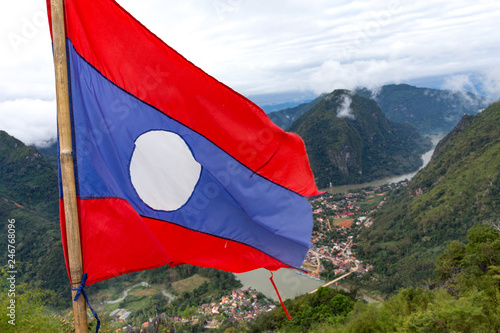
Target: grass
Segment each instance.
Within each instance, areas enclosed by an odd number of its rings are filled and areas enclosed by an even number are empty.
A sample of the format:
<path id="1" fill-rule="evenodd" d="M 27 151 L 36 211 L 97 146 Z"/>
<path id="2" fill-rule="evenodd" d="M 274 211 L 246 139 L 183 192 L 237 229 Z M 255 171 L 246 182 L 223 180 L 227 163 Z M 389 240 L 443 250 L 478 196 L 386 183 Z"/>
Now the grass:
<path id="1" fill-rule="evenodd" d="M 161 292 L 160 289 L 161 286 L 149 288 L 142 286 L 137 286 L 130 290 L 125 300 L 127 303 L 127 310 L 133 309 L 135 310 L 140 308 L 147 298 Z M 118 293 L 112 290 L 104 290 L 99 292 L 99 294 L 94 298 L 101 300 L 113 300 L 123 296 L 123 293 Z M 96 304 L 95 308 L 100 311 L 109 313 L 118 308 L 119 308 L 123 301 L 122 302 L 110 304 Z M 136 296 L 134 301 L 130 301 L 131 296 Z"/>
<path id="2" fill-rule="evenodd" d="M 138 286 L 128 293 L 128 295 L 137 296 L 151 296 L 161 292 L 160 291 L 153 288 L 146 288 L 142 286 Z"/>
<path id="3" fill-rule="evenodd" d="M 334 219 L 333 222 L 335 226 L 348 227 L 349 229 L 354 221 L 354 219 Z"/>
<path id="4" fill-rule="evenodd" d="M 182 280 L 177 281 L 172 283 L 172 289 L 178 293 L 186 292 L 190 292 L 192 291 L 206 282 L 209 282 L 209 279 L 201 276 L 198 274 L 196 274 L 192 276 Z"/>

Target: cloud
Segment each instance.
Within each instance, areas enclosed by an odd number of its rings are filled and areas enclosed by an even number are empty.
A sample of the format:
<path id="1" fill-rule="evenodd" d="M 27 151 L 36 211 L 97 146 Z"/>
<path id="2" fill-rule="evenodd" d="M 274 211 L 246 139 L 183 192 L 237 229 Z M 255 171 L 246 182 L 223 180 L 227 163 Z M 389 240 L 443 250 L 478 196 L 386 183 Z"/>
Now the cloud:
<path id="1" fill-rule="evenodd" d="M 461 104 L 457 108 L 462 105 L 469 107 L 475 107 L 479 108 L 479 106 L 475 105 L 476 103 L 468 93 L 469 92 L 476 94 L 478 94 L 477 90 L 473 83 L 468 75 L 460 74 L 462 75 L 453 75 L 445 78 L 442 88 L 450 91 L 449 96 L 456 102 Z"/>
<path id="2" fill-rule="evenodd" d="M 56 101 L 46 101 L 35 99 L 18 99 L 14 100 L 0 102 L 0 129 L 5 131 L 9 134 L 20 140 L 27 145 L 35 145 L 39 147 L 44 147 L 52 143 L 56 140 Z"/>
<path id="3" fill-rule="evenodd" d="M 357 61 L 350 63 L 342 63 L 331 60 L 324 63 L 315 70 L 310 76 L 310 85 L 316 93 L 330 92 L 336 89 L 353 89 L 360 87 L 374 88 L 391 81 L 399 83 L 402 79 L 402 73 L 396 70 L 401 66 L 405 66 L 400 62 L 391 62 L 384 60 L 377 60 Z"/>
<path id="4" fill-rule="evenodd" d="M 193 0 L 166 2 L 162 0 L 118 0 L 121 5 L 153 32 L 189 60 L 220 81 L 246 96 L 313 90 L 317 93 L 330 92 L 336 88 L 351 89 L 360 86 L 375 88 L 387 83 L 418 82 L 425 87 L 431 77 L 437 82 L 449 77 L 447 85 L 459 79 L 468 77 L 478 92 L 494 98 L 500 98 L 500 69 L 498 65 L 500 50 L 500 2 L 495 0 L 423 0 L 419 1 L 387 0 L 362 1 L 296 0 L 215 0 L 211 1 Z M 0 13 L 0 48 L 0 103 L 26 100 L 50 103 L 55 98 L 51 44 L 45 13 L 45 2 L 40 0 L 9 1 Z M 19 116 L 30 118 L 36 109 L 22 111 Z M 18 116 L 9 113 L 10 123 Z M 463 88 L 470 89 L 466 81 L 462 81 Z M 24 126 L 21 118 L 18 130 Z M 55 131 L 46 138 L 54 137 Z M 0 124 L 8 121 L 2 118 Z"/>
<path id="5" fill-rule="evenodd" d="M 352 102 L 352 97 L 349 93 L 342 95 L 342 99 L 340 107 L 337 111 L 337 117 L 342 118 L 349 118 L 354 120 L 355 116 L 350 106 Z"/>
<path id="6" fill-rule="evenodd" d="M 499 99 L 500 97 L 500 67 L 497 66 L 490 69 L 485 73 L 482 74 L 481 85 L 479 89 L 484 95 L 494 97 L 492 98 Z"/>
<path id="7" fill-rule="evenodd" d="M 339 26 L 335 28 L 344 33 L 343 37 L 337 36 L 336 44 L 330 44 L 330 55 L 325 55 L 321 64 L 310 70 L 309 83 L 312 89 L 317 92 L 328 92 L 337 88 L 351 89 L 360 86 L 371 88 L 385 84 L 413 81 L 423 81 L 430 77 L 443 77 L 462 74 L 481 74 L 486 78 L 487 73 L 498 72 L 498 58 L 500 37 L 492 31 L 494 26 L 499 27 L 500 13 L 500 2 L 482 1 L 474 3 L 459 1 L 452 2 L 442 1 L 431 3 L 427 1 L 412 2 L 392 1 L 393 5 L 392 9 L 369 5 L 355 16 L 352 23 Z M 485 92 L 492 95 L 500 96 L 500 90 L 489 89 Z M 494 83 L 488 86 L 496 87 L 497 80 L 491 79 Z"/>
<path id="8" fill-rule="evenodd" d="M 454 75 L 446 77 L 442 86 L 443 89 L 445 89 L 453 91 L 470 91 L 477 94 L 477 91 L 469 76 L 467 75 L 462 74 L 458 75 Z"/>
<path id="9" fill-rule="evenodd" d="M 470 93 L 471 93 L 481 96 L 492 96 L 494 92 L 500 91 L 500 70 L 496 69 L 486 73 L 474 74 L 476 75 L 464 74 L 452 75 L 444 78 L 444 81 L 441 88 L 450 91 L 450 97 L 452 97 L 466 107 L 476 107 L 478 110 L 482 108 L 482 104 L 478 104 L 480 101 L 471 98 Z M 491 103 L 494 99 L 486 97 L 485 102 Z"/>

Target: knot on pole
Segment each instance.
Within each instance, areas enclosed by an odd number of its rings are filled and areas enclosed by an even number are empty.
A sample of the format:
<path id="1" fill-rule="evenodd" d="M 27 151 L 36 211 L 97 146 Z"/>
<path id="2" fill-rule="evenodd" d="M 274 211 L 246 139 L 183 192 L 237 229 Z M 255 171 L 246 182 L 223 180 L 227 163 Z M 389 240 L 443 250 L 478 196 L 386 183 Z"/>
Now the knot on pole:
<path id="1" fill-rule="evenodd" d="M 84 296 L 86 303 L 89 307 L 94 317 L 96 318 L 97 322 L 96 329 L 96 333 L 98 333 L 100 326 L 100 321 L 97 314 L 93 309 L 90 304 L 87 296 L 84 289 L 87 278 L 87 273 L 83 273 L 82 280 L 80 285 L 78 288 L 72 287 L 72 290 L 77 290 L 77 292 L 74 298 L 75 303 L 76 302 L 81 294 Z"/>

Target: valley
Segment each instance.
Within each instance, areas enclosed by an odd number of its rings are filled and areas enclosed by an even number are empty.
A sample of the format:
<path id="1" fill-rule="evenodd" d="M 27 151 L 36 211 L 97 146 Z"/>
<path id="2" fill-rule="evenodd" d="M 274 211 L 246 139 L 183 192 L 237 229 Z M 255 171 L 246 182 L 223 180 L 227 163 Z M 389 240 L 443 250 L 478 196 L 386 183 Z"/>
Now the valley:
<path id="1" fill-rule="evenodd" d="M 324 299 L 342 300 L 342 306 L 333 311 L 344 309 L 344 320 L 361 299 L 372 301 L 371 297 L 389 304 L 408 288 L 417 288 L 435 284 L 434 278 L 449 279 L 449 273 L 435 268 L 444 260 L 438 258 L 457 242 L 467 242 L 467 231 L 478 225 L 494 225 L 499 217 L 499 115 L 498 103 L 493 104 L 477 115 L 467 115 L 444 137 L 434 136 L 431 141 L 420 137 L 412 126 L 394 127 L 372 101 L 345 91 L 337 91 L 314 102 L 311 108 L 297 118 L 295 125 L 291 127 L 304 135 L 307 150 L 312 164 L 325 167 L 329 172 L 312 170 L 329 193 L 311 200 L 314 221 L 311 248 L 302 267 L 309 273 L 281 269 L 273 276 L 281 295 L 297 318 L 315 318 L 312 312 L 296 311 L 295 302 L 311 302 L 311 309 Z M 235 275 L 224 272 L 184 265 L 173 268 L 164 267 L 125 275 L 101 282 L 86 288 L 95 308 L 104 315 L 106 327 L 117 327 L 129 324 L 138 327 L 154 317 L 181 331 L 187 327 L 210 327 L 215 331 L 235 327 L 251 331 L 252 324 L 266 326 L 262 321 L 269 316 L 282 316 L 276 294 L 269 280 L 269 271 L 259 270 Z M 58 311 L 70 306 L 57 215 L 57 173 L 54 147 L 43 150 L 47 157 L 4 132 L 0 136 L 0 195 L 0 213 L 3 218 L 16 220 L 20 262 L 18 266 L 24 272 L 19 278 L 20 283 L 29 283 L 26 288 L 36 296 L 35 288 L 49 289 L 52 296 L 46 298 L 47 306 Z M 355 118 L 337 116 L 347 95 L 351 100 L 350 106 Z M 361 175 L 368 173 L 371 168 L 380 168 L 365 183 Z M 342 180 L 334 184 L 329 180 L 336 172 Z M 486 268 L 484 274 L 495 274 L 495 268 Z M 406 130 L 413 138 L 399 135 Z M 56 326 L 68 319 L 55 319 Z M 367 165 L 362 159 L 371 155 Z M 320 288 L 326 284 L 336 289 Z M 411 171 L 403 172 L 411 164 Z M 321 139 L 323 135 L 329 136 L 328 140 Z"/>

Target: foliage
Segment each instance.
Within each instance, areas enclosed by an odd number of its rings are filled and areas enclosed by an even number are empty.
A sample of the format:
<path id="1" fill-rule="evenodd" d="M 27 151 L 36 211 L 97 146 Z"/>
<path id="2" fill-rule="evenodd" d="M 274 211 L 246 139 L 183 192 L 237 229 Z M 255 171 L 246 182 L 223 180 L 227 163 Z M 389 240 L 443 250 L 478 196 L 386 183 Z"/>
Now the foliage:
<path id="1" fill-rule="evenodd" d="M 172 268 L 165 268 L 156 269 L 156 272 L 150 272 L 153 274 L 169 271 L 175 271 L 177 274 L 170 274 L 173 279 L 169 281 L 170 283 L 199 274 L 209 280 L 193 290 L 192 292 L 183 292 L 171 302 L 167 301 L 163 295 L 159 293 L 151 297 L 142 297 L 141 308 L 131 314 L 130 318 L 134 323 L 139 324 L 159 314 L 164 313 L 171 317 L 180 316 L 188 316 L 193 312 L 195 308 L 204 304 L 219 301 L 222 296 L 228 294 L 234 289 L 241 287 L 241 283 L 237 281 L 232 273 L 222 271 L 210 268 L 199 267 L 188 265 L 182 265 Z M 123 302 L 132 302 L 139 300 L 127 297 Z M 127 303 L 123 303 L 119 307 L 127 307 Z"/>
<path id="2" fill-rule="evenodd" d="M 464 245 L 459 242 L 452 242 L 439 258 L 436 266 L 437 280 L 428 285 L 428 289 L 410 287 L 402 290 L 380 306 L 358 304 L 344 328 L 346 332 L 498 332 L 500 328 L 500 281 L 499 277 L 500 253 L 500 232 L 488 226 L 477 225 L 470 229 L 467 236 L 468 244 Z"/>
<path id="3" fill-rule="evenodd" d="M 481 293 L 473 292 L 469 295 L 458 300 L 443 290 L 433 291 L 411 287 L 402 290 L 381 305 L 357 303 L 355 309 L 344 327 L 337 332 L 448 332 L 498 332 L 500 321 L 499 315 L 486 310 L 484 306 L 491 306 L 490 300 L 484 299 Z"/>
<path id="4" fill-rule="evenodd" d="M 283 332 L 350 332 L 355 333 L 374 332 L 500 332 L 500 232 L 489 227 L 477 225 L 469 230 L 467 245 L 457 242 L 451 243 L 439 258 L 436 268 L 439 277 L 425 288 L 413 287 L 402 289 L 383 303 L 374 303 L 368 304 L 360 300 L 354 301 L 355 297 L 327 288 L 321 288 L 317 293 L 285 302 L 292 316 L 292 321 L 287 320 L 282 310 L 275 310 L 258 318 L 250 326 L 250 331 L 257 332 L 272 330 Z"/>
<path id="5" fill-rule="evenodd" d="M 44 157 L 46 159 L 50 162 L 55 166 L 59 165 L 58 164 L 58 144 L 56 140 L 55 142 L 54 142 L 48 146 L 44 147 L 37 147 L 37 149 Z"/>
<path id="6" fill-rule="evenodd" d="M 59 228 L 57 172 L 57 166 L 48 161 L 33 147 L 28 146 L 0 130 L 0 220 L 5 221 L 0 228 L 0 248 L 7 248 L 7 220 L 15 220 L 15 230 L 16 268 L 19 272 L 18 277 L 20 283 L 29 281 L 35 286 L 55 291 L 59 297 L 59 306 L 70 306 L 70 292 L 68 286 L 68 278 L 65 267 Z M 2 256 L 7 255 L 6 250 Z"/>
<path id="7" fill-rule="evenodd" d="M 337 90 L 322 98 L 312 109 L 305 113 L 290 126 L 288 130 L 299 134 L 304 140 L 311 167 L 318 186 L 323 187 L 329 186 L 330 182 L 334 185 L 339 185 L 361 183 L 397 174 L 402 174 L 416 170 L 421 164 L 420 154 L 431 148 L 430 142 L 420 136 L 417 130 L 408 124 L 399 124 L 386 119 L 383 113 L 374 101 L 345 90 Z M 345 105 L 346 98 L 352 100 L 348 106 L 353 117 L 339 117 L 338 114 Z"/>
<path id="8" fill-rule="evenodd" d="M 497 128 L 500 121 L 500 103 L 494 103 L 475 117 L 469 116 L 464 117 L 463 121 L 439 143 L 429 164 L 414 177 L 408 187 L 393 192 L 375 216 L 373 226 L 362 233 L 358 243 L 358 255 L 372 262 L 379 277 L 378 281 L 373 281 L 371 287 L 391 294 L 400 288 L 420 284 L 427 279 L 432 278 L 436 259 L 451 241 L 465 241 L 467 230 L 477 223 L 486 223 L 500 220 L 500 133 Z"/>
<path id="9" fill-rule="evenodd" d="M 45 159 L 34 147 L 25 145 L 20 141 L 9 135 L 5 131 L 0 131 L 0 195 L 10 202 L 14 202 L 30 211 L 37 211 L 40 216 L 49 219 L 56 219 L 58 216 L 58 203 L 57 169 L 54 165 Z"/>
<path id="10" fill-rule="evenodd" d="M 16 285 L 15 291 L 13 296 L 6 285 L 2 283 L 0 290 L 0 307 L 5 310 L 0 321 L 0 331 L 6 333 L 10 332 L 14 333 L 21 332 L 74 332 L 74 326 L 71 314 L 67 316 L 62 316 L 54 311 L 54 304 L 58 303 L 56 294 L 52 291 L 34 287 L 24 284 Z M 112 327 L 110 323 L 105 323 L 101 332 L 114 332 L 117 327 Z M 8 308 L 13 306 L 16 305 L 12 313 L 15 317 L 7 315 Z M 2 269 L 2 282 L 6 280 L 6 271 Z M 89 328 L 95 327 L 95 322 L 89 322 Z"/>
<path id="11" fill-rule="evenodd" d="M 287 319 L 283 309 L 279 308 L 268 313 L 261 315 L 253 322 L 249 326 L 250 332 L 274 331 L 287 332 L 305 332 L 313 330 L 318 323 L 327 323 L 330 325 L 337 325 L 343 323 L 354 307 L 355 301 L 355 295 L 347 293 L 343 291 L 329 288 L 321 288 L 315 293 L 299 297 L 294 300 L 285 301 L 285 305 L 292 319 L 291 322 Z"/>

